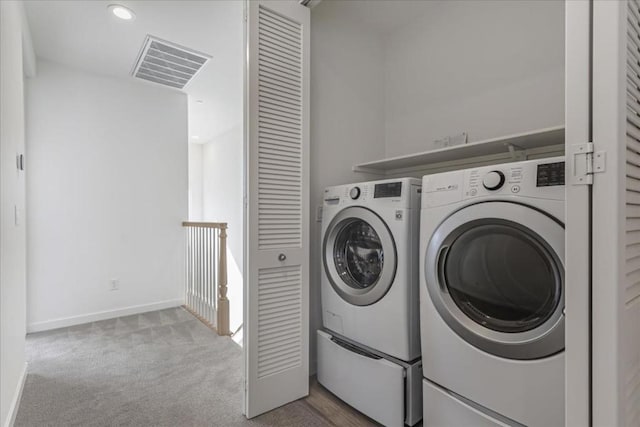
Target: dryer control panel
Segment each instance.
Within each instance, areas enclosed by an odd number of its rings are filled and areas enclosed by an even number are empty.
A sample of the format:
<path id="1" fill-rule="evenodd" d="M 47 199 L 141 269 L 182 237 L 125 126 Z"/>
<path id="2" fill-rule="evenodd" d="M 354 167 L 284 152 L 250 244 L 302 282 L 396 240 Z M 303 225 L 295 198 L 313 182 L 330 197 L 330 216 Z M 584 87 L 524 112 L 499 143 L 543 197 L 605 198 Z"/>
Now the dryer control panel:
<path id="1" fill-rule="evenodd" d="M 537 164 L 537 178 L 536 185 L 537 187 L 554 186 L 558 185 L 563 186 L 565 185 L 565 161 L 560 162 Z"/>
<path id="2" fill-rule="evenodd" d="M 422 207 L 429 207 L 441 206 L 467 199 L 496 196 L 512 196 L 556 200 L 564 200 L 564 169 L 565 165 L 563 157 L 552 158 L 496 165 L 425 176 L 423 182 L 423 190 Z"/>

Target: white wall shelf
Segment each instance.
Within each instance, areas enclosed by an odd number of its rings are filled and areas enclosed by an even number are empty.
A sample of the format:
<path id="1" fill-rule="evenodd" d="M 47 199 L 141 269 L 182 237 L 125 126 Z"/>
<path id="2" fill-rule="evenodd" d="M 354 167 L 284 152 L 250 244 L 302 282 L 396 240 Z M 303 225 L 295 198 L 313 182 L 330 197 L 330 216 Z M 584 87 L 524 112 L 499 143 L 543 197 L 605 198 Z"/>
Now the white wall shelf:
<path id="1" fill-rule="evenodd" d="M 392 175 L 404 170 L 418 169 L 451 162 L 461 161 L 495 155 L 511 153 L 514 159 L 523 159 L 528 150 L 561 145 L 564 144 L 565 126 L 557 126 L 528 132 L 480 141 L 418 153 L 358 164 L 353 167 L 352 171 L 382 175 Z"/>

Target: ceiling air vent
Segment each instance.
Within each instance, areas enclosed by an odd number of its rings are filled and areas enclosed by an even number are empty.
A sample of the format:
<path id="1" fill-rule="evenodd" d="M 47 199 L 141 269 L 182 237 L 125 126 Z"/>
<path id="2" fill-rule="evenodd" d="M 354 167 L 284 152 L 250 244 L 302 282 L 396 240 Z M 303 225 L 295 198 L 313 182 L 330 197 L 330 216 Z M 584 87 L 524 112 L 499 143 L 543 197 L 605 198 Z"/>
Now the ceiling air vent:
<path id="1" fill-rule="evenodd" d="M 168 86 L 180 89 L 184 88 L 206 63 L 212 57 L 203 53 L 195 51 L 173 43 L 162 40 L 149 35 L 146 38 L 132 73 L 133 76 L 142 79 Z"/>

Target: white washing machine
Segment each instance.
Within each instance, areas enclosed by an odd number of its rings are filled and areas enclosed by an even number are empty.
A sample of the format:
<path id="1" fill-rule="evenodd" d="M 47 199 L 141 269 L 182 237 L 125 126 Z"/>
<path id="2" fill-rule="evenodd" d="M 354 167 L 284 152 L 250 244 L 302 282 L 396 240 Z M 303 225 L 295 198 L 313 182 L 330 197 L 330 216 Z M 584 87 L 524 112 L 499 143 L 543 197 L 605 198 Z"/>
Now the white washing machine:
<path id="1" fill-rule="evenodd" d="M 421 181 L 413 178 L 398 179 L 361 183 L 327 188 L 324 193 L 322 232 L 323 239 L 322 246 L 323 268 L 321 283 L 323 322 L 324 327 L 353 341 L 404 361 L 412 361 L 420 356 L 418 255 Z"/>
<path id="2" fill-rule="evenodd" d="M 323 268 L 321 282 L 323 325 L 326 331 L 318 331 L 318 381 L 343 400 L 370 417 L 387 426 L 415 425 L 422 417 L 420 341 L 419 324 L 419 292 L 418 263 L 420 203 L 420 179 L 403 178 L 331 187 L 326 189 L 324 195 L 322 233 L 322 248 Z"/>
<path id="3" fill-rule="evenodd" d="M 423 353 L 429 355 L 423 359 L 423 404 L 424 424 L 429 426 L 490 425 L 564 426 L 564 301 L 565 217 L 564 158 L 551 158 L 424 176 L 421 219 L 420 265 L 421 341 Z"/>

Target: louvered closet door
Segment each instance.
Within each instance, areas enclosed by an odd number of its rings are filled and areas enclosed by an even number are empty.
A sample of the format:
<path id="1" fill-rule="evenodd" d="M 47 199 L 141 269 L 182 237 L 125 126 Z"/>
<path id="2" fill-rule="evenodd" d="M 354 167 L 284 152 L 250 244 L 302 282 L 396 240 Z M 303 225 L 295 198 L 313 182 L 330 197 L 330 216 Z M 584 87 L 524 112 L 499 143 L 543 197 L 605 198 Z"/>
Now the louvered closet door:
<path id="1" fill-rule="evenodd" d="M 606 172 L 594 175 L 593 196 L 593 295 L 592 299 L 593 343 L 592 375 L 593 381 L 593 425 L 640 426 L 640 5 L 637 0 L 625 1 L 595 1 L 593 11 L 593 134 L 595 151 L 606 151 Z"/>
<path id="2" fill-rule="evenodd" d="M 309 216 L 308 183 L 309 114 L 309 9 L 293 1 L 261 1 L 248 2 L 247 26 L 248 52 L 247 158 L 248 231 L 247 242 L 247 303 L 245 313 L 246 337 L 246 383 L 245 415 L 250 418 L 307 395 L 308 391 L 309 292 L 308 288 L 309 262 L 308 220 Z"/>

